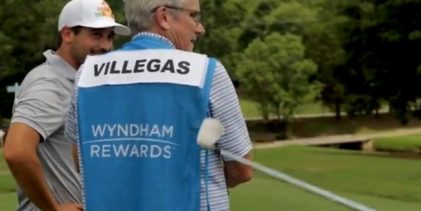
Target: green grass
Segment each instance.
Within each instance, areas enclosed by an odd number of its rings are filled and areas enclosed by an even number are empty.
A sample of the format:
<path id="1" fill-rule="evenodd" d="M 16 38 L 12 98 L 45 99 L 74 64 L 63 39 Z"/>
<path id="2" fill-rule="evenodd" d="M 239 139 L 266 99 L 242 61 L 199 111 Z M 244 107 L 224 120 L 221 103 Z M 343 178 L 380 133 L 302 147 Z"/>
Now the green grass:
<path id="1" fill-rule="evenodd" d="M 296 112 L 296 114 L 319 114 L 328 113 L 329 111 L 328 109 L 324 107 L 319 103 L 308 100 L 308 101 L 297 107 Z M 240 105 L 243 113 L 246 118 L 253 118 L 260 117 L 262 116 L 260 110 L 259 105 L 257 102 L 249 100 L 243 98 L 241 99 L 240 100 Z"/>
<path id="2" fill-rule="evenodd" d="M 4 160 L 2 153 L 2 148 L 0 148 L 0 175 L 4 173 L 8 172 L 8 168 L 6 162 Z"/>
<path id="3" fill-rule="evenodd" d="M 306 147 L 300 146 L 291 146 L 282 148 L 254 150 L 253 155 L 255 160 L 263 164 L 320 187 L 379 210 L 391 211 L 396 210 L 414 211 L 421 210 L 421 175 L 420 160 L 395 158 L 391 157 L 370 155 L 354 151 L 346 151 L 329 148 Z M 315 211 L 336 210 L 340 211 L 349 209 L 316 195 L 311 194 L 300 188 L 274 179 L 261 173 L 256 172 L 253 180 L 230 191 L 232 211 L 252 211 L 309 210 Z M 4 163 L 3 159 L 0 160 L 0 211 L 11 211 L 15 209 L 16 201 L 14 190 L 15 184 Z"/>
<path id="4" fill-rule="evenodd" d="M 16 187 L 15 182 L 12 176 L 8 170 L 7 166 L 3 158 L 2 151 L 0 147 L 0 210 L 3 211 L 9 211 L 16 210 L 17 200 L 15 190 L 16 192 Z"/>
<path id="5" fill-rule="evenodd" d="M 247 118 L 257 117 L 261 117 L 260 109 L 258 103 L 249 100 L 241 99 L 240 101 L 240 105 L 244 116 Z"/>
<path id="6" fill-rule="evenodd" d="M 397 137 L 383 138 L 375 139 L 374 145 L 376 149 L 386 150 L 401 151 L 421 151 L 421 134 L 417 135 L 413 135 Z"/>
<path id="7" fill-rule="evenodd" d="M 275 149 L 255 150 L 253 158 L 263 164 L 279 170 L 308 182 L 379 210 L 421 210 L 421 168 L 419 168 L 419 160 L 402 159 L 390 157 L 367 155 L 356 152 L 345 151 L 334 149 L 295 146 Z M 273 179 L 258 173 L 256 178 L 248 184 L 244 184 L 231 192 L 232 206 L 234 211 L 261 210 L 342 210 L 336 204 L 330 203 L 326 199 L 305 193 L 298 188 Z M 265 207 L 262 209 L 255 209 L 261 206 Z"/>
<path id="8" fill-rule="evenodd" d="M 11 193 L 11 192 L 15 192 L 16 189 L 15 182 L 10 173 L 6 172 L 3 171 L 0 175 L 0 194 Z"/>
<path id="9" fill-rule="evenodd" d="M 303 104 L 297 107 L 296 114 L 323 114 L 332 112 L 327 108 L 325 107 L 320 103 L 318 102 L 310 102 L 310 101 L 308 102 Z"/>
<path id="10" fill-rule="evenodd" d="M 268 211 L 291 210 L 335 210 L 339 211 L 347 209 L 335 203 L 315 195 L 309 193 L 299 188 L 294 187 L 288 184 L 277 181 L 261 174 L 255 176 L 251 182 L 239 186 L 232 190 L 230 196 L 232 211 Z"/>
<path id="11" fill-rule="evenodd" d="M 12 192 L 14 193 L 0 194 L 0 210 L 3 211 L 12 211 L 16 210 L 17 204 L 16 193 Z"/>

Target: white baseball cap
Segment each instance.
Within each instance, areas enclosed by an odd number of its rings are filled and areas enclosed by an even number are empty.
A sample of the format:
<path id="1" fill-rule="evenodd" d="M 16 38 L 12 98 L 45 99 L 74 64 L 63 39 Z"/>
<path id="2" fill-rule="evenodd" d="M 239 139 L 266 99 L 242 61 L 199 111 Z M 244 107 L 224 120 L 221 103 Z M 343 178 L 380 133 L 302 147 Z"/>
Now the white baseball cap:
<path id="1" fill-rule="evenodd" d="M 116 34 L 125 36 L 130 35 L 130 29 L 122 24 L 116 23 L 111 9 L 108 4 L 108 3 L 102 0 L 71 0 L 65 5 L 60 14 L 58 24 L 58 31 L 61 31 L 65 26 L 69 27 L 80 26 L 91 28 L 103 28 L 114 27 L 114 31 Z"/>

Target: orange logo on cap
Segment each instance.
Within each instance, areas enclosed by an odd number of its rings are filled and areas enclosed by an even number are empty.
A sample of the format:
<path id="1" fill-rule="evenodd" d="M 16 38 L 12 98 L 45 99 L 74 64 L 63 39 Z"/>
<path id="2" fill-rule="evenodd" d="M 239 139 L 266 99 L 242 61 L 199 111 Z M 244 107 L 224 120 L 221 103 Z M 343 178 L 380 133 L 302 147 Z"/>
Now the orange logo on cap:
<path id="1" fill-rule="evenodd" d="M 97 8 L 97 11 L 96 16 L 102 16 L 109 17 L 114 19 L 114 16 L 111 9 L 108 4 L 104 1 L 103 1 L 101 6 Z"/>

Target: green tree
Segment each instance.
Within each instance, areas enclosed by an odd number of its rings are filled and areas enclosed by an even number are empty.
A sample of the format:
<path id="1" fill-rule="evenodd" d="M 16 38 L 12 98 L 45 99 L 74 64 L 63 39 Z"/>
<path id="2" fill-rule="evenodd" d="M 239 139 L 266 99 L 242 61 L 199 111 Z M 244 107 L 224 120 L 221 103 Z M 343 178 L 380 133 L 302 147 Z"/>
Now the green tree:
<path id="1" fill-rule="evenodd" d="M 387 0 L 373 0 L 371 1 L 362 1 L 357 4 L 348 6 L 344 11 L 351 18 L 345 31 L 348 36 L 348 41 L 345 46 L 347 50 L 347 61 L 344 66 L 349 71 L 342 71 L 337 74 L 345 88 L 349 110 L 353 113 L 370 113 L 378 108 L 383 100 L 388 102 L 391 109 L 403 123 L 408 122 L 411 109 L 416 108 L 420 94 L 420 89 L 416 88 L 421 81 L 421 76 L 418 70 L 420 63 L 419 58 L 412 52 L 417 52 L 421 46 L 421 40 L 419 34 L 419 29 L 421 18 L 418 13 L 421 8 L 421 2 L 414 0 L 405 1 Z"/>
<path id="2" fill-rule="evenodd" d="M 257 37 L 263 38 L 267 34 L 275 32 L 285 34 L 285 33 L 294 34 L 303 38 L 303 43 L 306 49 L 305 52 L 306 57 L 314 61 L 318 67 L 318 71 L 311 76 L 313 83 L 322 82 L 322 89 L 317 99 L 322 100 L 323 104 L 333 109 L 336 113 L 338 119 L 340 116 L 341 105 L 344 101 L 344 95 L 343 88 L 337 78 L 333 77 L 334 70 L 342 65 L 345 59 L 345 52 L 343 48 L 343 44 L 344 34 L 341 30 L 341 26 L 345 24 L 347 20 L 346 16 L 339 14 L 347 0 L 341 0 L 333 1 L 323 0 L 275 1 L 265 0 L 256 4 L 256 8 L 245 25 L 245 29 L 240 41 L 246 43 Z"/>
<path id="3" fill-rule="evenodd" d="M 374 65 L 370 65 L 375 63 L 373 51 L 377 47 L 381 46 L 372 30 L 376 25 L 376 12 L 375 5 L 370 2 L 355 2 L 344 7 L 344 12 L 349 18 L 347 23 L 343 28 L 348 37 L 347 41 L 344 45 L 347 51 L 347 60 L 343 67 L 336 69 L 335 75 L 341 82 L 344 87 L 344 91 L 346 95 L 345 104 L 347 113 L 352 116 L 363 114 L 370 114 L 374 111 L 378 111 L 381 105 L 382 95 L 380 91 L 379 80 L 378 69 Z"/>
<path id="4" fill-rule="evenodd" d="M 0 80 L 7 76 L 19 73 L 26 73 L 33 67 L 38 64 L 43 60 L 42 52 L 46 49 L 55 47 L 57 34 L 57 18 L 60 11 L 58 8 L 62 7 L 65 1 L 49 0 L 38 1 L 30 4 L 26 1 L 22 0 L 5 0 L 0 7 L 0 32 L 0 55 L 2 59 L 0 62 Z"/>
<path id="5" fill-rule="evenodd" d="M 320 92 L 316 99 L 321 100 L 323 104 L 335 112 L 336 119 L 340 119 L 341 112 L 343 103 L 345 102 L 345 98 L 343 86 L 340 83 L 333 75 L 334 71 L 342 66 L 345 61 L 345 51 L 343 46 L 345 35 L 341 30 L 343 26 L 347 23 L 347 18 L 340 13 L 343 7 L 344 1 L 338 0 L 333 1 L 325 0 L 321 0 L 317 2 L 315 0 L 312 4 L 313 10 L 318 11 L 315 17 L 315 21 L 306 25 L 304 34 L 305 40 L 304 42 L 307 48 L 306 55 L 318 65 L 318 72 L 314 75 L 314 79 L 318 81 L 323 85 Z M 348 2 L 352 0 L 344 0 Z"/>
<path id="6" fill-rule="evenodd" d="M 236 62 L 239 56 L 239 53 L 242 49 L 238 41 L 242 33 L 241 23 L 247 15 L 246 10 L 242 3 L 236 0 L 205 0 L 201 2 L 201 8 L 203 15 L 203 20 L 202 22 L 206 30 L 206 35 L 199 39 L 198 45 L 196 47 L 198 52 L 202 52 L 210 56 L 220 58 L 229 72 L 236 69 Z"/>
<path id="7" fill-rule="evenodd" d="M 262 109 L 262 115 L 266 121 L 270 115 L 276 115 L 278 122 L 287 123 L 293 117 L 294 111 L 302 101 L 304 96 L 308 93 L 311 88 L 309 81 L 309 76 L 315 72 L 317 68 L 315 63 L 310 60 L 305 58 L 305 48 L 300 37 L 295 35 L 290 34 L 282 35 L 278 33 L 273 33 L 262 40 L 259 38 L 255 39 L 246 49 L 238 67 L 238 75 L 242 83 L 242 91 L 254 100 L 259 103 Z"/>
<path id="8" fill-rule="evenodd" d="M 59 13 L 64 5 L 68 0 L 38 0 L 30 3 L 24 0 L 3 0 L 0 6 L 0 82 L 0 113 L 9 118 L 14 95 L 6 92 L 6 86 L 22 81 L 25 74 L 44 60 L 42 52 L 48 49 L 55 49 L 57 45 L 58 30 L 57 25 Z M 123 3 L 118 0 L 107 1 L 113 8 L 114 15 L 118 21 L 123 22 L 124 18 L 123 11 Z M 122 39 L 118 37 L 116 47 L 120 45 Z"/>
<path id="9" fill-rule="evenodd" d="M 23 0 L 4 0 L 0 5 L 0 85 L 0 112 L 6 117 L 10 117 L 13 99 L 13 94 L 6 93 L 6 86 L 11 85 L 22 80 L 25 74 L 34 67 L 43 61 L 42 52 L 49 48 L 53 48 L 56 46 L 57 28 L 57 20 L 60 9 L 64 4 L 66 0 L 41 0 L 29 3 Z"/>

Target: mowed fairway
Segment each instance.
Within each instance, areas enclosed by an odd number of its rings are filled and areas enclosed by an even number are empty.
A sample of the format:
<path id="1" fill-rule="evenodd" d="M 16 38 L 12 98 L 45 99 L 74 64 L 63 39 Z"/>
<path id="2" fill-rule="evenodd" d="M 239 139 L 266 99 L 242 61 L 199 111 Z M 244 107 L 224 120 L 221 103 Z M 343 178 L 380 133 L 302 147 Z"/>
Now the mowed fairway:
<path id="1" fill-rule="evenodd" d="M 254 150 L 254 160 L 271 167 L 320 187 L 378 210 L 391 210 L 414 211 L 421 210 L 421 159 L 409 159 L 395 158 L 386 156 L 370 155 L 354 151 L 348 151 L 326 148 L 292 146 L 283 148 Z M 319 196 L 312 194 L 292 185 L 274 179 L 261 173 L 256 172 L 253 180 L 230 191 L 232 211 L 253 211 L 308 210 L 315 211 L 346 210 L 350 209 Z M 0 158 L 0 211 L 13 211 L 16 205 L 16 201 L 14 193 L 14 182 L 7 170 L 4 160 Z"/>
<path id="2" fill-rule="evenodd" d="M 275 149 L 254 150 L 254 159 L 270 167 L 280 170 L 290 175 L 336 193 L 340 195 L 359 202 L 377 210 L 421 210 L 421 159 L 403 159 L 383 156 L 369 155 L 357 152 L 325 148 L 295 146 Z M 231 191 L 232 211 L 248 211 L 257 210 L 261 211 L 290 210 L 349 210 L 318 196 L 310 194 L 297 187 L 275 180 L 258 172 L 252 182 L 241 186 Z"/>
<path id="3" fill-rule="evenodd" d="M 11 175 L 3 158 L 2 152 L 0 147 L 0 211 L 11 211 L 16 209 L 17 199 L 16 200 L 15 187 L 15 182 Z"/>

